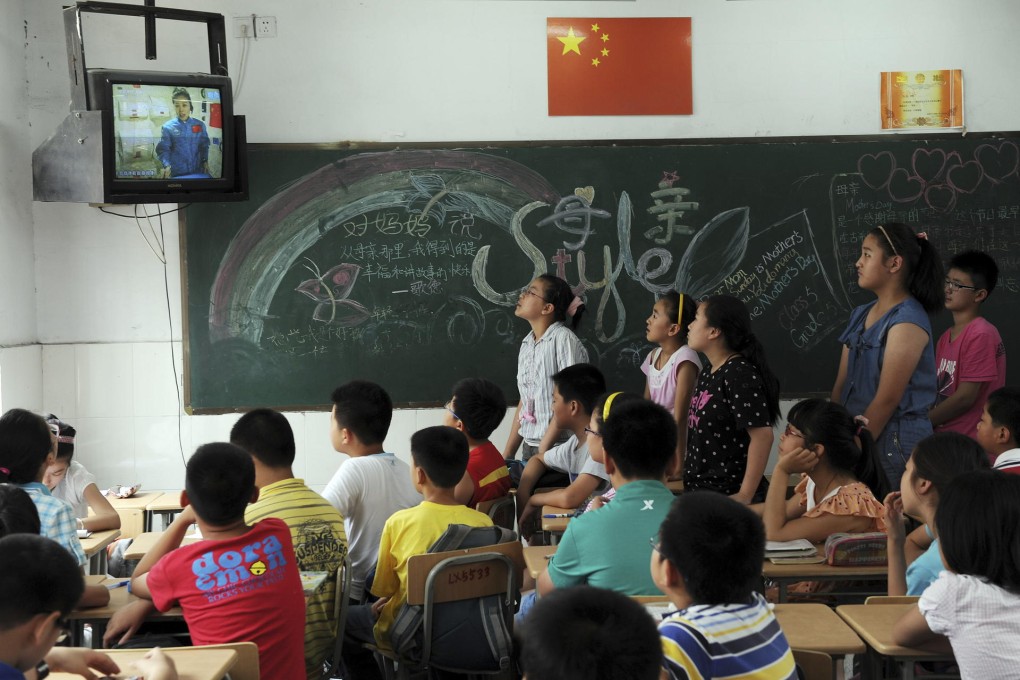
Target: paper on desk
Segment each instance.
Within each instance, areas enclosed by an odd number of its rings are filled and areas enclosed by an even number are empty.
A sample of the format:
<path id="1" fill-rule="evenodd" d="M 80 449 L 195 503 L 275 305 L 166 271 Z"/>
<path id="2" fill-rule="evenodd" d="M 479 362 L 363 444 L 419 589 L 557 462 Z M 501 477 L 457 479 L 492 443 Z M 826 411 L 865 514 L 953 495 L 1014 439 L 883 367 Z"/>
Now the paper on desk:
<path id="1" fill-rule="evenodd" d="M 766 541 L 766 554 L 769 555 L 775 553 L 794 553 L 798 552 L 807 553 L 812 553 L 816 552 L 816 548 L 811 542 L 806 539 L 797 539 L 789 541 Z"/>

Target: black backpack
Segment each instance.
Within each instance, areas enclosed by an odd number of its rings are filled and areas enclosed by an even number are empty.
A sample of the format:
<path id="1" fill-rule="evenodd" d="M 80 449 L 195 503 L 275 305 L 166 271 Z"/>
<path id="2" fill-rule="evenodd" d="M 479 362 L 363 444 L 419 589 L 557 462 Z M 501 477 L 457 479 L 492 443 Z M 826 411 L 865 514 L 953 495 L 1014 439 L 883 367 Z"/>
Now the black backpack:
<path id="1" fill-rule="evenodd" d="M 478 671 L 496 671 L 510 668 L 512 659 L 512 630 L 507 628 L 503 614 L 503 603 L 500 595 L 491 595 L 483 598 L 435 604 L 433 610 L 433 642 L 430 655 L 430 662 L 440 666 Z M 516 533 L 501 527 L 472 527 L 452 523 L 446 531 L 429 549 L 428 553 L 435 553 L 518 541 Z M 422 654 L 424 606 L 405 604 L 397 614 L 390 632 L 390 639 L 393 650 L 401 657 L 419 663 Z M 515 593 L 515 609 L 520 593 Z"/>

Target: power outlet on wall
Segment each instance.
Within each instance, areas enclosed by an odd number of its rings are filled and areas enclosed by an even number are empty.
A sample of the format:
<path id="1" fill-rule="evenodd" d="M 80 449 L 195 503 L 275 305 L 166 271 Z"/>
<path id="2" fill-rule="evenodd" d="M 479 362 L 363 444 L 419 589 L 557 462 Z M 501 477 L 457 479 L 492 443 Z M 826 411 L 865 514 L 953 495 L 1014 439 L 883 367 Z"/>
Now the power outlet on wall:
<path id="1" fill-rule="evenodd" d="M 252 38 L 258 39 L 267 38 L 275 38 L 277 35 L 277 20 L 275 16 L 260 16 L 249 15 L 245 16 L 237 16 L 233 17 L 233 37 L 245 39 Z"/>

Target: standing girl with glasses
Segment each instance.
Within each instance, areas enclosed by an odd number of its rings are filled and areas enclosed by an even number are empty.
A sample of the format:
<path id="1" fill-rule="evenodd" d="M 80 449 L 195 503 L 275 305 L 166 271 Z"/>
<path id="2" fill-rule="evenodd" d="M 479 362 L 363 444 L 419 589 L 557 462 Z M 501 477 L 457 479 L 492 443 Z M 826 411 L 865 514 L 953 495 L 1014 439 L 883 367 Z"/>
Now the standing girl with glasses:
<path id="1" fill-rule="evenodd" d="M 530 322 L 531 331 L 522 341 L 518 361 L 517 381 L 520 398 L 511 432 L 503 451 L 504 460 L 512 461 L 523 444 L 523 459 L 525 463 L 536 453 L 545 451 L 560 439 L 560 433 L 552 421 L 552 376 L 568 366 L 588 362 L 588 354 L 575 332 L 585 308 L 581 299 L 575 295 L 566 281 L 550 274 L 543 274 L 533 280 L 521 294 L 515 308 L 515 315 Z"/>
<path id="2" fill-rule="evenodd" d="M 873 459 L 873 442 L 868 431 L 840 405 L 821 399 L 807 399 L 794 405 L 788 415 L 788 425 L 780 439 L 779 456 L 765 503 L 754 508 L 762 513 L 768 540 L 786 541 L 800 538 L 820 543 L 834 533 L 858 533 L 883 530 L 884 507 L 881 501 L 887 491 L 884 474 Z M 805 474 L 791 499 L 785 499 L 789 476 L 795 473 Z"/>
<path id="3" fill-rule="evenodd" d="M 855 309 L 839 341 L 844 345 L 831 399 L 844 405 L 850 413 L 863 415 L 867 420 L 867 428 L 875 439 L 879 459 L 890 485 L 896 484 L 916 443 L 933 432 L 927 415 L 936 397 L 936 374 L 930 315 L 943 308 L 944 300 L 943 268 L 937 253 L 924 233 L 916 234 L 905 224 L 890 223 L 873 228 L 862 242 L 861 256 L 856 264 L 858 286 L 875 294 L 876 300 Z"/>
<path id="4" fill-rule="evenodd" d="M 678 426 L 677 450 L 673 468 L 668 472 L 671 478 L 678 476 L 682 473 L 687 437 L 687 417 L 693 391 L 702 367 L 698 354 L 687 345 L 688 327 L 695 318 L 697 304 L 690 296 L 674 291 L 668 291 L 653 306 L 652 314 L 646 321 L 646 337 L 648 341 L 658 344 L 658 348 L 651 351 L 641 366 L 641 370 L 647 377 L 644 396 L 665 408 L 673 414 Z"/>

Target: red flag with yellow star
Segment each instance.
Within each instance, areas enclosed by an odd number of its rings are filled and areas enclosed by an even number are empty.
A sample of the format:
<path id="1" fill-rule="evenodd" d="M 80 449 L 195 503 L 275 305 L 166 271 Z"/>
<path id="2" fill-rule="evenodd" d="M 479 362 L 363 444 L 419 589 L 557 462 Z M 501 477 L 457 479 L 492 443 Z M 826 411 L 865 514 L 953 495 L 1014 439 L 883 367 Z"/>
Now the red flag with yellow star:
<path id="1" fill-rule="evenodd" d="M 691 18 L 547 18 L 548 92 L 549 116 L 601 115 L 675 115 L 692 113 L 691 69 Z"/>

